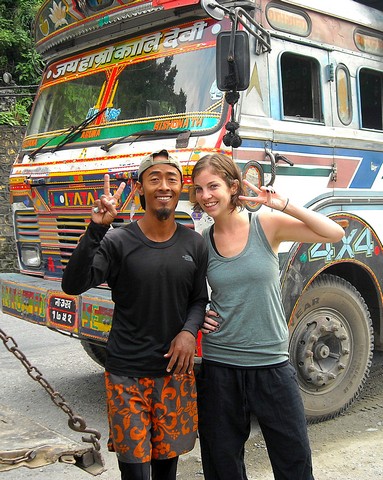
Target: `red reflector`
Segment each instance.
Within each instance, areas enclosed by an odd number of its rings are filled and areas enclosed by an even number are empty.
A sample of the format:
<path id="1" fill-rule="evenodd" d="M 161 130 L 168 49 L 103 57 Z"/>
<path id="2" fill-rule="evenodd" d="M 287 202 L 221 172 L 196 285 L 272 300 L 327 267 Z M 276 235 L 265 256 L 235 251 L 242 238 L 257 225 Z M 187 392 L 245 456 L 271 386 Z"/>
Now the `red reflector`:
<path id="1" fill-rule="evenodd" d="M 165 10 L 180 7 L 196 4 L 198 4 L 200 0 L 152 0 L 152 3 L 153 7 L 162 6 Z"/>

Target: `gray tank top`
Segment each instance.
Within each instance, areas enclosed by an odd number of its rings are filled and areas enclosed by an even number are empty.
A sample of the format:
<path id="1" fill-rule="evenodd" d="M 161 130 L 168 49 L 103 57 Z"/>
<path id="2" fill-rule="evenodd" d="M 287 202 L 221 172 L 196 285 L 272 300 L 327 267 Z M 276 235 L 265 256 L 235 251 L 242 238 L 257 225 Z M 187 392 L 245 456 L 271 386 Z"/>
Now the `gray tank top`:
<path id="1" fill-rule="evenodd" d="M 286 361 L 288 357 L 288 330 L 281 298 L 278 257 L 273 251 L 265 236 L 257 215 L 253 215 L 247 244 L 242 252 L 236 256 L 228 258 L 220 256 L 213 247 L 209 234 L 211 226 L 202 233 L 208 244 L 209 257 L 207 277 L 211 288 L 211 308 L 220 315 L 222 322 L 220 330 L 203 336 L 202 345 L 203 357 L 208 360 L 241 367 L 256 367 L 272 365 Z"/>

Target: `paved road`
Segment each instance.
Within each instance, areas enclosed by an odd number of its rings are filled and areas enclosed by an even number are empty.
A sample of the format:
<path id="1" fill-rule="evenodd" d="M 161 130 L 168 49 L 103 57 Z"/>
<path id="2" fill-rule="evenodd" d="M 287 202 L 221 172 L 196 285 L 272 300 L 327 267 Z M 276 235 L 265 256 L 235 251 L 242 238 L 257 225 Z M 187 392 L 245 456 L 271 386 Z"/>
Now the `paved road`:
<path id="1" fill-rule="evenodd" d="M 12 471 L 0 473 L 2 480 L 22 480 L 26 479 L 59 480 L 100 478 L 106 480 L 119 480 L 119 474 L 114 454 L 107 452 L 105 445 L 107 432 L 103 370 L 88 357 L 78 341 L 58 334 L 45 328 L 0 314 L 0 328 L 14 338 L 29 361 L 39 369 L 55 390 L 63 396 L 74 412 L 84 418 L 89 427 L 97 429 L 101 434 L 101 452 L 104 458 L 107 471 L 99 477 L 93 477 L 75 466 L 56 463 L 43 468 L 31 469 L 23 467 Z M 383 355 L 377 352 L 371 379 L 361 400 L 346 414 L 336 419 L 309 427 L 316 475 L 316 480 L 383 480 Z M 54 432 L 58 432 L 72 441 L 81 443 L 81 435 L 69 429 L 65 413 L 55 406 L 48 395 L 36 381 L 29 377 L 21 363 L 0 342 L 0 371 L 2 382 L 0 397 L 0 405 L 15 409 Z M 255 423 L 247 448 L 249 480 L 272 480 L 265 447 L 258 428 Z M 198 444 L 194 451 L 181 458 L 178 479 L 182 480 L 203 479 Z"/>

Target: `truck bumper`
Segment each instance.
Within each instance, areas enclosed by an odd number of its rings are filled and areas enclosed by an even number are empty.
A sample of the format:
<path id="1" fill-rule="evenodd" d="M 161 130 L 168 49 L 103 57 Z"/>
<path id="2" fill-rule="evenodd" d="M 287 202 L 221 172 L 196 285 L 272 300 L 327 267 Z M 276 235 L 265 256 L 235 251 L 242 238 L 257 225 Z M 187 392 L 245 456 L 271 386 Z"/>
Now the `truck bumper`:
<path id="1" fill-rule="evenodd" d="M 71 296 L 64 293 L 61 289 L 59 281 L 47 280 L 18 273 L 0 273 L 0 284 L 1 306 L 3 313 L 37 324 L 44 325 L 52 329 L 75 336 L 81 339 L 105 343 L 110 330 L 112 320 L 114 304 L 111 299 L 110 289 L 91 289 L 81 295 Z"/>

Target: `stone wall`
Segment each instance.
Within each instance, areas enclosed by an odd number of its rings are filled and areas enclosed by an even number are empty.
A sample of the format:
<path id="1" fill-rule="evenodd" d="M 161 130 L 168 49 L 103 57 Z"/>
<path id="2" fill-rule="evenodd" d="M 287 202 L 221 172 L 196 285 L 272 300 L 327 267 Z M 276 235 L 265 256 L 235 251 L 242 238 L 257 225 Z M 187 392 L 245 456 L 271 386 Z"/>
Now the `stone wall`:
<path id="1" fill-rule="evenodd" d="M 0 227 L 0 272 L 18 272 L 18 266 L 13 227 L 12 214 L 10 203 L 9 182 L 9 176 L 11 168 L 21 144 L 23 136 L 25 132 L 25 127 L 13 127 L 0 125 Z"/>

